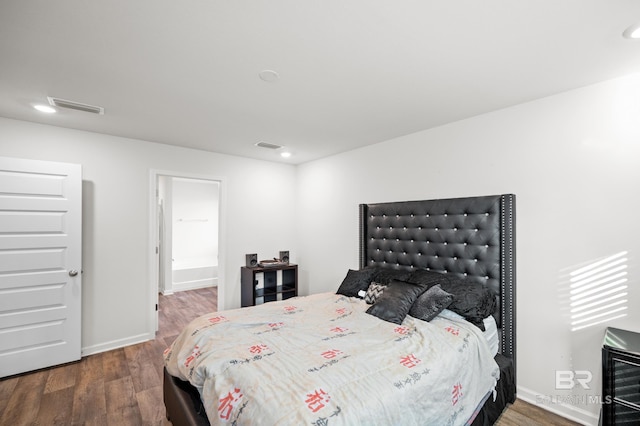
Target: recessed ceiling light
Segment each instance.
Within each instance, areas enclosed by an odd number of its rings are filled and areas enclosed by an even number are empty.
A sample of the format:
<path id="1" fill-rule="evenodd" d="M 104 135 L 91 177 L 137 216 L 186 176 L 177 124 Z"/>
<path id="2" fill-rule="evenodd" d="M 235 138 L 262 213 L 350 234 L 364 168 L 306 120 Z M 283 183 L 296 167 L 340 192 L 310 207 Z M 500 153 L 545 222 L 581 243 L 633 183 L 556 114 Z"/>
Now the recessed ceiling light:
<path id="1" fill-rule="evenodd" d="M 37 104 L 37 105 L 32 106 L 37 110 L 44 113 L 55 113 L 56 111 L 56 109 L 50 106 L 41 104 Z"/>
<path id="2" fill-rule="evenodd" d="M 263 81 L 268 82 L 274 82 L 278 80 L 279 76 L 277 72 L 272 70 L 263 70 L 259 72 L 259 76 Z"/>
<path id="3" fill-rule="evenodd" d="M 291 157 L 292 154 L 289 152 L 282 152 L 280 155 L 282 156 L 280 157 L 287 158 Z"/>
<path id="4" fill-rule="evenodd" d="M 640 22 L 629 27 L 623 32 L 623 36 L 626 38 L 633 39 L 640 39 Z"/>

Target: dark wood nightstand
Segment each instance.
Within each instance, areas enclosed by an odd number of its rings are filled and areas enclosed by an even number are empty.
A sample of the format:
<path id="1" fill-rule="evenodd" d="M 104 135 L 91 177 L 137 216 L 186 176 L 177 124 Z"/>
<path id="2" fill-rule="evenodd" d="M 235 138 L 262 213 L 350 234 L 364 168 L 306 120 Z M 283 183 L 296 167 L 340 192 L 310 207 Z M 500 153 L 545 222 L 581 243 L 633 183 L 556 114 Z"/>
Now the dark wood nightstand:
<path id="1" fill-rule="evenodd" d="M 606 328 L 602 351 L 603 385 L 603 396 L 602 425 L 640 425 L 640 333 L 613 328 Z"/>
<path id="2" fill-rule="evenodd" d="M 294 264 L 286 264 L 286 265 L 267 267 L 241 267 L 241 307 L 252 306 L 272 301 L 280 300 L 284 300 L 297 295 L 298 267 Z"/>

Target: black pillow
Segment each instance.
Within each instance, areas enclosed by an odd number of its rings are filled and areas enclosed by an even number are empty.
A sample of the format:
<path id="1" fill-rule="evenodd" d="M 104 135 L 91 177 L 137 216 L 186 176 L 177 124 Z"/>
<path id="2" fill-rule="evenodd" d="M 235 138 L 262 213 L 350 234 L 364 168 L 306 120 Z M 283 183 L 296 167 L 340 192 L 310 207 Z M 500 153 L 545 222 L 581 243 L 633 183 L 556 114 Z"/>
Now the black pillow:
<path id="1" fill-rule="evenodd" d="M 372 277 L 376 274 L 376 270 L 371 268 L 369 269 L 366 268 L 361 270 L 353 270 L 349 269 L 346 276 L 342 282 L 336 293 L 350 297 L 359 297 L 357 293 L 361 290 L 366 291 L 372 281 Z"/>
<path id="2" fill-rule="evenodd" d="M 426 290 L 426 286 L 396 280 L 392 280 L 388 285 L 380 296 L 376 301 L 366 312 L 388 322 L 398 324 L 402 323 L 417 298 Z"/>
<path id="3" fill-rule="evenodd" d="M 411 275 L 411 271 L 399 270 L 395 269 L 375 267 L 376 268 L 372 268 L 376 273 L 373 280 L 378 283 L 384 285 L 388 285 L 391 281 L 395 280 L 402 281 L 408 281 L 409 276 Z"/>
<path id="4" fill-rule="evenodd" d="M 451 304 L 454 299 L 453 295 L 443 290 L 439 284 L 438 284 L 431 287 L 419 296 L 410 309 L 409 314 L 415 318 L 426 321 L 430 321 Z"/>
<path id="5" fill-rule="evenodd" d="M 483 331 L 485 330 L 482 320 L 492 314 L 496 308 L 496 300 L 491 290 L 482 284 L 463 279 L 465 278 L 450 277 L 448 281 L 441 284 L 443 290 L 454 295 L 454 300 L 448 307 L 448 309 L 461 315 L 468 321 L 477 326 Z"/>

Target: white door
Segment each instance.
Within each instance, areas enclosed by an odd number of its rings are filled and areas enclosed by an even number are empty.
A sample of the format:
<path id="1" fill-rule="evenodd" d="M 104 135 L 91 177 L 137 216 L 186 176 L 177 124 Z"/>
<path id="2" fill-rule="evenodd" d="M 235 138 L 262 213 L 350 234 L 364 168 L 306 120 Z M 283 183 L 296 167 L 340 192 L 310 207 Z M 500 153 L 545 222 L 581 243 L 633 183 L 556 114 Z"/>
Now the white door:
<path id="1" fill-rule="evenodd" d="M 80 165 L 0 157 L 0 377 L 60 364 L 81 359 L 81 209 L 82 181 Z"/>

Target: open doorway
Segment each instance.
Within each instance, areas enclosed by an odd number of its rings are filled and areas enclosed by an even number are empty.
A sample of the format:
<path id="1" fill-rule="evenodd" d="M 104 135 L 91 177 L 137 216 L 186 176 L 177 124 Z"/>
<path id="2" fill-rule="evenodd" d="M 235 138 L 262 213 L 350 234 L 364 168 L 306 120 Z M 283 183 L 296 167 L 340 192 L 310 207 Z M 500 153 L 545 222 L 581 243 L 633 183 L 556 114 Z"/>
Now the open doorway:
<path id="1" fill-rule="evenodd" d="M 162 175 L 158 177 L 158 194 L 159 270 L 159 292 L 165 295 L 181 291 L 217 286 L 218 282 L 218 252 L 219 181 L 205 180 Z"/>
<path id="2" fill-rule="evenodd" d="M 224 274 L 224 244 L 223 209 L 224 180 L 218 177 L 189 175 L 184 173 L 161 171 L 152 171 L 151 182 L 152 191 L 151 226 L 153 260 L 150 264 L 152 315 L 151 322 L 154 333 L 158 330 L 158 294 L 171 295 L 178 292 L 215 287 L 217 291 L 217 310 L 222 309 Z"/>

